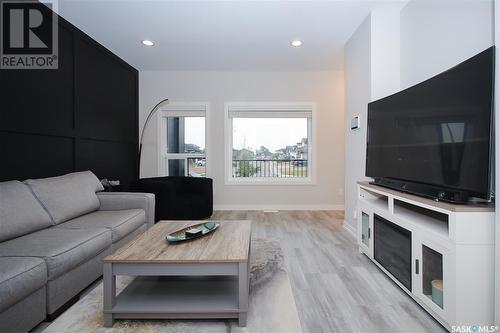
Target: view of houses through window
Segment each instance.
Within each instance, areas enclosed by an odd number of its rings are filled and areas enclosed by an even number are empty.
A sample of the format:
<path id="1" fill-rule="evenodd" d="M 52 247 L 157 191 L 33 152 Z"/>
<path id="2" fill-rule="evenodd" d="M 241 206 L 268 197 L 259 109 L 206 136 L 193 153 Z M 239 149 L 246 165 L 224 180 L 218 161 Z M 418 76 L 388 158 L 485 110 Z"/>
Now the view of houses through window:
<path id="1" fill-rule="evenodd" d="M 243 177 L 300 178 L 309 176 L 308 127 L 308 118 L 233 118 L 233 136 L 232 177 L 238 178 Z"/>
<path id="2" fill-rule="evenodd" d="M 296 109 L 278 110 L 268 110 L 266 105 L 255 111 L 251 104 L 248 110 L 229 112 L 229 122 L 228 131 L 225 135 L 228 143 L 228 178 L 253 181 L 273 181 L 278 178 L 284 181 L 288 179 L 308 182 L 311 178 L 311 147 L 312 119 L 311 112 L 304 107 Z M 181 110 L 169 110 L 163 117 L 163 146 L 162 153 L 164 174 L 170 176 L 206 177 L 205 118 L 205 111 Z"/>

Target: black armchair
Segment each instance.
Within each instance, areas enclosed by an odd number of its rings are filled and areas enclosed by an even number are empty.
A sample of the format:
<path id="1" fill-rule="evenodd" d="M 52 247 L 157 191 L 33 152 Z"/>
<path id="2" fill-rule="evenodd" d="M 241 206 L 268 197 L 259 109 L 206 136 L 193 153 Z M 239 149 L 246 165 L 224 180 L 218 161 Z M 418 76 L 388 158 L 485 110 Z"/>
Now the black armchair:
<path id="1" fill-rule="evenodd" d="M 134 181 L 131 185 L 131 191 L 136 192 L 145 192 L 155 194 L 155 222 L 168 219 L 175 220 L 204 219 L 209 218 L 213 213 L 213 198 L 212 179 L 208 178 L 194 177 L 186 177 L 171 176 L 167 177 L 163 177 L 145 178 Z"/>

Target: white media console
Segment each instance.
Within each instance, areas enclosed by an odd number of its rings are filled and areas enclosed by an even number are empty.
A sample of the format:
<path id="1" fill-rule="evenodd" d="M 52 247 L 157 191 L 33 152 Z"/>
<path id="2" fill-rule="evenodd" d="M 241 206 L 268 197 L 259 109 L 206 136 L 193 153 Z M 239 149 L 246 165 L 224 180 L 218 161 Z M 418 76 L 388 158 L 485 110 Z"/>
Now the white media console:
<path id="1" fill-rule="evenodd" d="M 451 331 L 453 326 L 494 325 L 494 241 L 495 237 L 494 218 L 494 207 L 482 205 L 456 205 L 432 200 L 370 184 L 366 182 L 358 182 L 358 209 L 357 238 L 360 251 L 367 256 L 399 286 L 411 297 L 444 326 Z"/>

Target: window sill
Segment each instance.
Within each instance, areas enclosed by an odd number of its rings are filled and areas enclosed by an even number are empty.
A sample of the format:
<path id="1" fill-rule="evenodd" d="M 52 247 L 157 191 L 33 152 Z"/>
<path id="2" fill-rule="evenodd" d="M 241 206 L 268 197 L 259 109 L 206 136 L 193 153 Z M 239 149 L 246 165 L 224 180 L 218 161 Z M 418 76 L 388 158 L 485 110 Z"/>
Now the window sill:
<path id="1" fill-rule="evenodd" d="M 285 179 L 281 178 L 275 179 L 264 178 L 252 177 L 251 179 L 239 178 L 230 178 L 225 180 L 225 185 L 233 186 L 237 186 L 241 185 L 246 186 L 291 186 L 289 185 L 296 186 L 305 186 L 303 185 L 309 186 L 317 184 L 312 178 L 298 179 Z"/>

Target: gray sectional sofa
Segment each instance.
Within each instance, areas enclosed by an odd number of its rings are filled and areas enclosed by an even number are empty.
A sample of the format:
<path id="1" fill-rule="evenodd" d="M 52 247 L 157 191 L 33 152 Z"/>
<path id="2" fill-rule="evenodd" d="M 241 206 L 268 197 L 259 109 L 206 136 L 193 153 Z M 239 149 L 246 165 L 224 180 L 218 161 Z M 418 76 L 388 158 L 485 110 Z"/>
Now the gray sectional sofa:
<path id="1" fill-rule="evenodd" d="M 92 282 L 102 275 L 102 259 L 116 249 L 154 224 L 154 195 L 146 193 L 104 192 L 101 183 L 93 173 L 86 171 L 50 178 L 21 181 L 0 182 L 0 332 L 16 332 L 29 330 L 45 319 L 46 315 L 54 314 L 60 307 L 77 295 Z"/>

